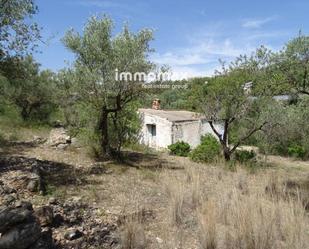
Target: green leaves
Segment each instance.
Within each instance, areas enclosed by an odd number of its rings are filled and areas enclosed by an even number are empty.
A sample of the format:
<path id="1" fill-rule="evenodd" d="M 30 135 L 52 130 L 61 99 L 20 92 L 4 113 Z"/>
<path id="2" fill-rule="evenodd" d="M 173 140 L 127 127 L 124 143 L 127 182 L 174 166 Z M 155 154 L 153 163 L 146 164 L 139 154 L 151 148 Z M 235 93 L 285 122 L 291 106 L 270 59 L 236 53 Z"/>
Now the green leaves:
<path id="1" fill-rule="evenodd" d="M 137 119 L 136 109 L 132 107 L 132 103 L 144 92 L 140 82 L 133 80 L 124 80 L 116 77 L 116 69 L 119 73 L 127 72 L 133 75 L 137 72 L 143 72 L 147 74 L 153 67 L 153 64 L 148 60 L 148 56 L 151 51 L 149 43 L 152 39 L 152 31 L 145 29 L 135 33 L 130 31 L 128 25 L 124 26 L 122 32 L 113 36 L 113 21 L 107 16 L 99 17 L 95 16 L 90 18 L 85 26 L 82 34 L 70 29 L 63 38 L 63 42 L 68 49 L 75 54 L 76 60 L 71 70 L 72 74 L 69 74 L 73 83 L 67 90 L 74 90 L 78 97 L 78 102 L 94 108 L 95 116 L 89 118 L 89 123 L 95 119 L 101 132 L 102 149 L 104 153 L 108 153 L 108 147 L 112 146 L 119 151 L 123 144 L 132 140 L 137 132 L 139 127 Z M 66 78 L 62 78 L 65 83 Z"/>
<path id="2" fill-rule="evenodd" d="M 38 25 L 31 20 L 32 16 L 37 13 L 38 9 L 33 0 L 0 0 L 0 10 L 1 8 L 0 17 L 0 59 L 5 57 L 19 55 L 23 55 L 27 54 L 29 48 L 34 50 L 34 42 L 38 41 L 41 38 L 40 33 L 40 29 Z"/>

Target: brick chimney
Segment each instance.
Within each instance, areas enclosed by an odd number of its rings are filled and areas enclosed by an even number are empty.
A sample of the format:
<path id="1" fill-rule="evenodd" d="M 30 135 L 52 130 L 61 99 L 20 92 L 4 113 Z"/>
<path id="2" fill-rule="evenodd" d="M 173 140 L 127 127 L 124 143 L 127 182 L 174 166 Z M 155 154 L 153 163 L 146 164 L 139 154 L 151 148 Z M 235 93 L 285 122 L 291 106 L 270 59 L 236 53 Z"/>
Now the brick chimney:
<path id="1" fill-rule="evenodd" d="M 152 109 L 159 110 L 160 108 L 160 100 L 158 99 L 154 99 L 152 103 Z"/>

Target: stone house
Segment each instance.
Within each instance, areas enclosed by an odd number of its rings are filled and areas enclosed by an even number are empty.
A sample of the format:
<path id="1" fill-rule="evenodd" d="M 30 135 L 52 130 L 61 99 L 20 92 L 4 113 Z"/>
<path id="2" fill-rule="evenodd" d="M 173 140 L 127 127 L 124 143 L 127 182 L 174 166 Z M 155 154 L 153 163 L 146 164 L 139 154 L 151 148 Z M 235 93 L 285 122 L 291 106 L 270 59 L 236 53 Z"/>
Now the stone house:
<path id="1" fill-rule="evenodd" d="M 142 124 L 140 139 L 141 143 L 156 149 L 163 149 L 169 147 L 167 146 L 178 141 L 183 141 L 188 143 L 193 148 L 200 144 L 200 139 L 202 135 L 208 134 L 212 134 L 216 137 L 211 128 L 207 120 L 200 114 L 193 112 L 187 111 L 165 110 L 161 110 L 156 107 L 152 109 L 139 109 L 139 112 Z M 222 135 L 223 131 L 222 126 L 217 122 L 214 123 L 216 128 Z"/>

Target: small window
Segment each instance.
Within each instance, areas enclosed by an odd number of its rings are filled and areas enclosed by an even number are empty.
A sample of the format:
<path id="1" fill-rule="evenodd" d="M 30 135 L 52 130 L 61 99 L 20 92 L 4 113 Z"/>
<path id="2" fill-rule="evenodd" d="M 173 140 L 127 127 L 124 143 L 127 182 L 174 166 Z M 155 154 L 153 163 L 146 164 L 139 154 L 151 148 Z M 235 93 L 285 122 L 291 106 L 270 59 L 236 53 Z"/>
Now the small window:
<path id="1" fill-rule="evenodd" d="M 151 136 L 154 137 L 156 136 L 156 125 L 150 124 L 148 125 L 146 126 L 148 126 L 148 130 Z"/>

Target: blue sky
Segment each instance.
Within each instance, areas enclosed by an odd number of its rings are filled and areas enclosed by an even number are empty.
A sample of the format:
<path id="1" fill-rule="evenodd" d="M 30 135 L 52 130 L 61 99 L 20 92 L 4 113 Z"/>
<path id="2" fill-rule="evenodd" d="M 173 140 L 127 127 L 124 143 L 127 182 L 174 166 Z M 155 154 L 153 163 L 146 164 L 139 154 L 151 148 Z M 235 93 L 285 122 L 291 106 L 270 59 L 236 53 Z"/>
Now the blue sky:
<path id="1" fill-rule="evenodd" d="M 174 72 L 184 72 L 191 76 L 211 75 L 218 66 L 218 59 L 229 61 L 241 54 L 250 54 L 257 46 L 264 45 L 275 50 L 280 49 L 288 40 L 297 35 L 300 29 L 305 34 L 309 33 L 308 13 L 309 9 L 309 0 L 262 0 L 258 1 L 240 0 L 194 0 L 150 0 L 146 1 L 140 0 L 51 0 L 37 0 L 40 12 L 34 19 L 43 27 L 43 35 L 47 43 L 40 46 L 40 53 L 35 55 L 42 67 L 57 70 L 66 66 L 75 58 L 62 44 L 60 40 L 68 28 L 73 28 L 81 32 L 85 23 L 90 16 L 96 14 L 108 14 L 115 22 L 115 32 L 119 31 L 125 22 L 128 22 L 132 30 L 138 30 L 145 27 L 154 29 L 155 40 L 151 44 L 156 52 L 151 55 L 152 60 L 159 64 L 168 64 Z"/>

